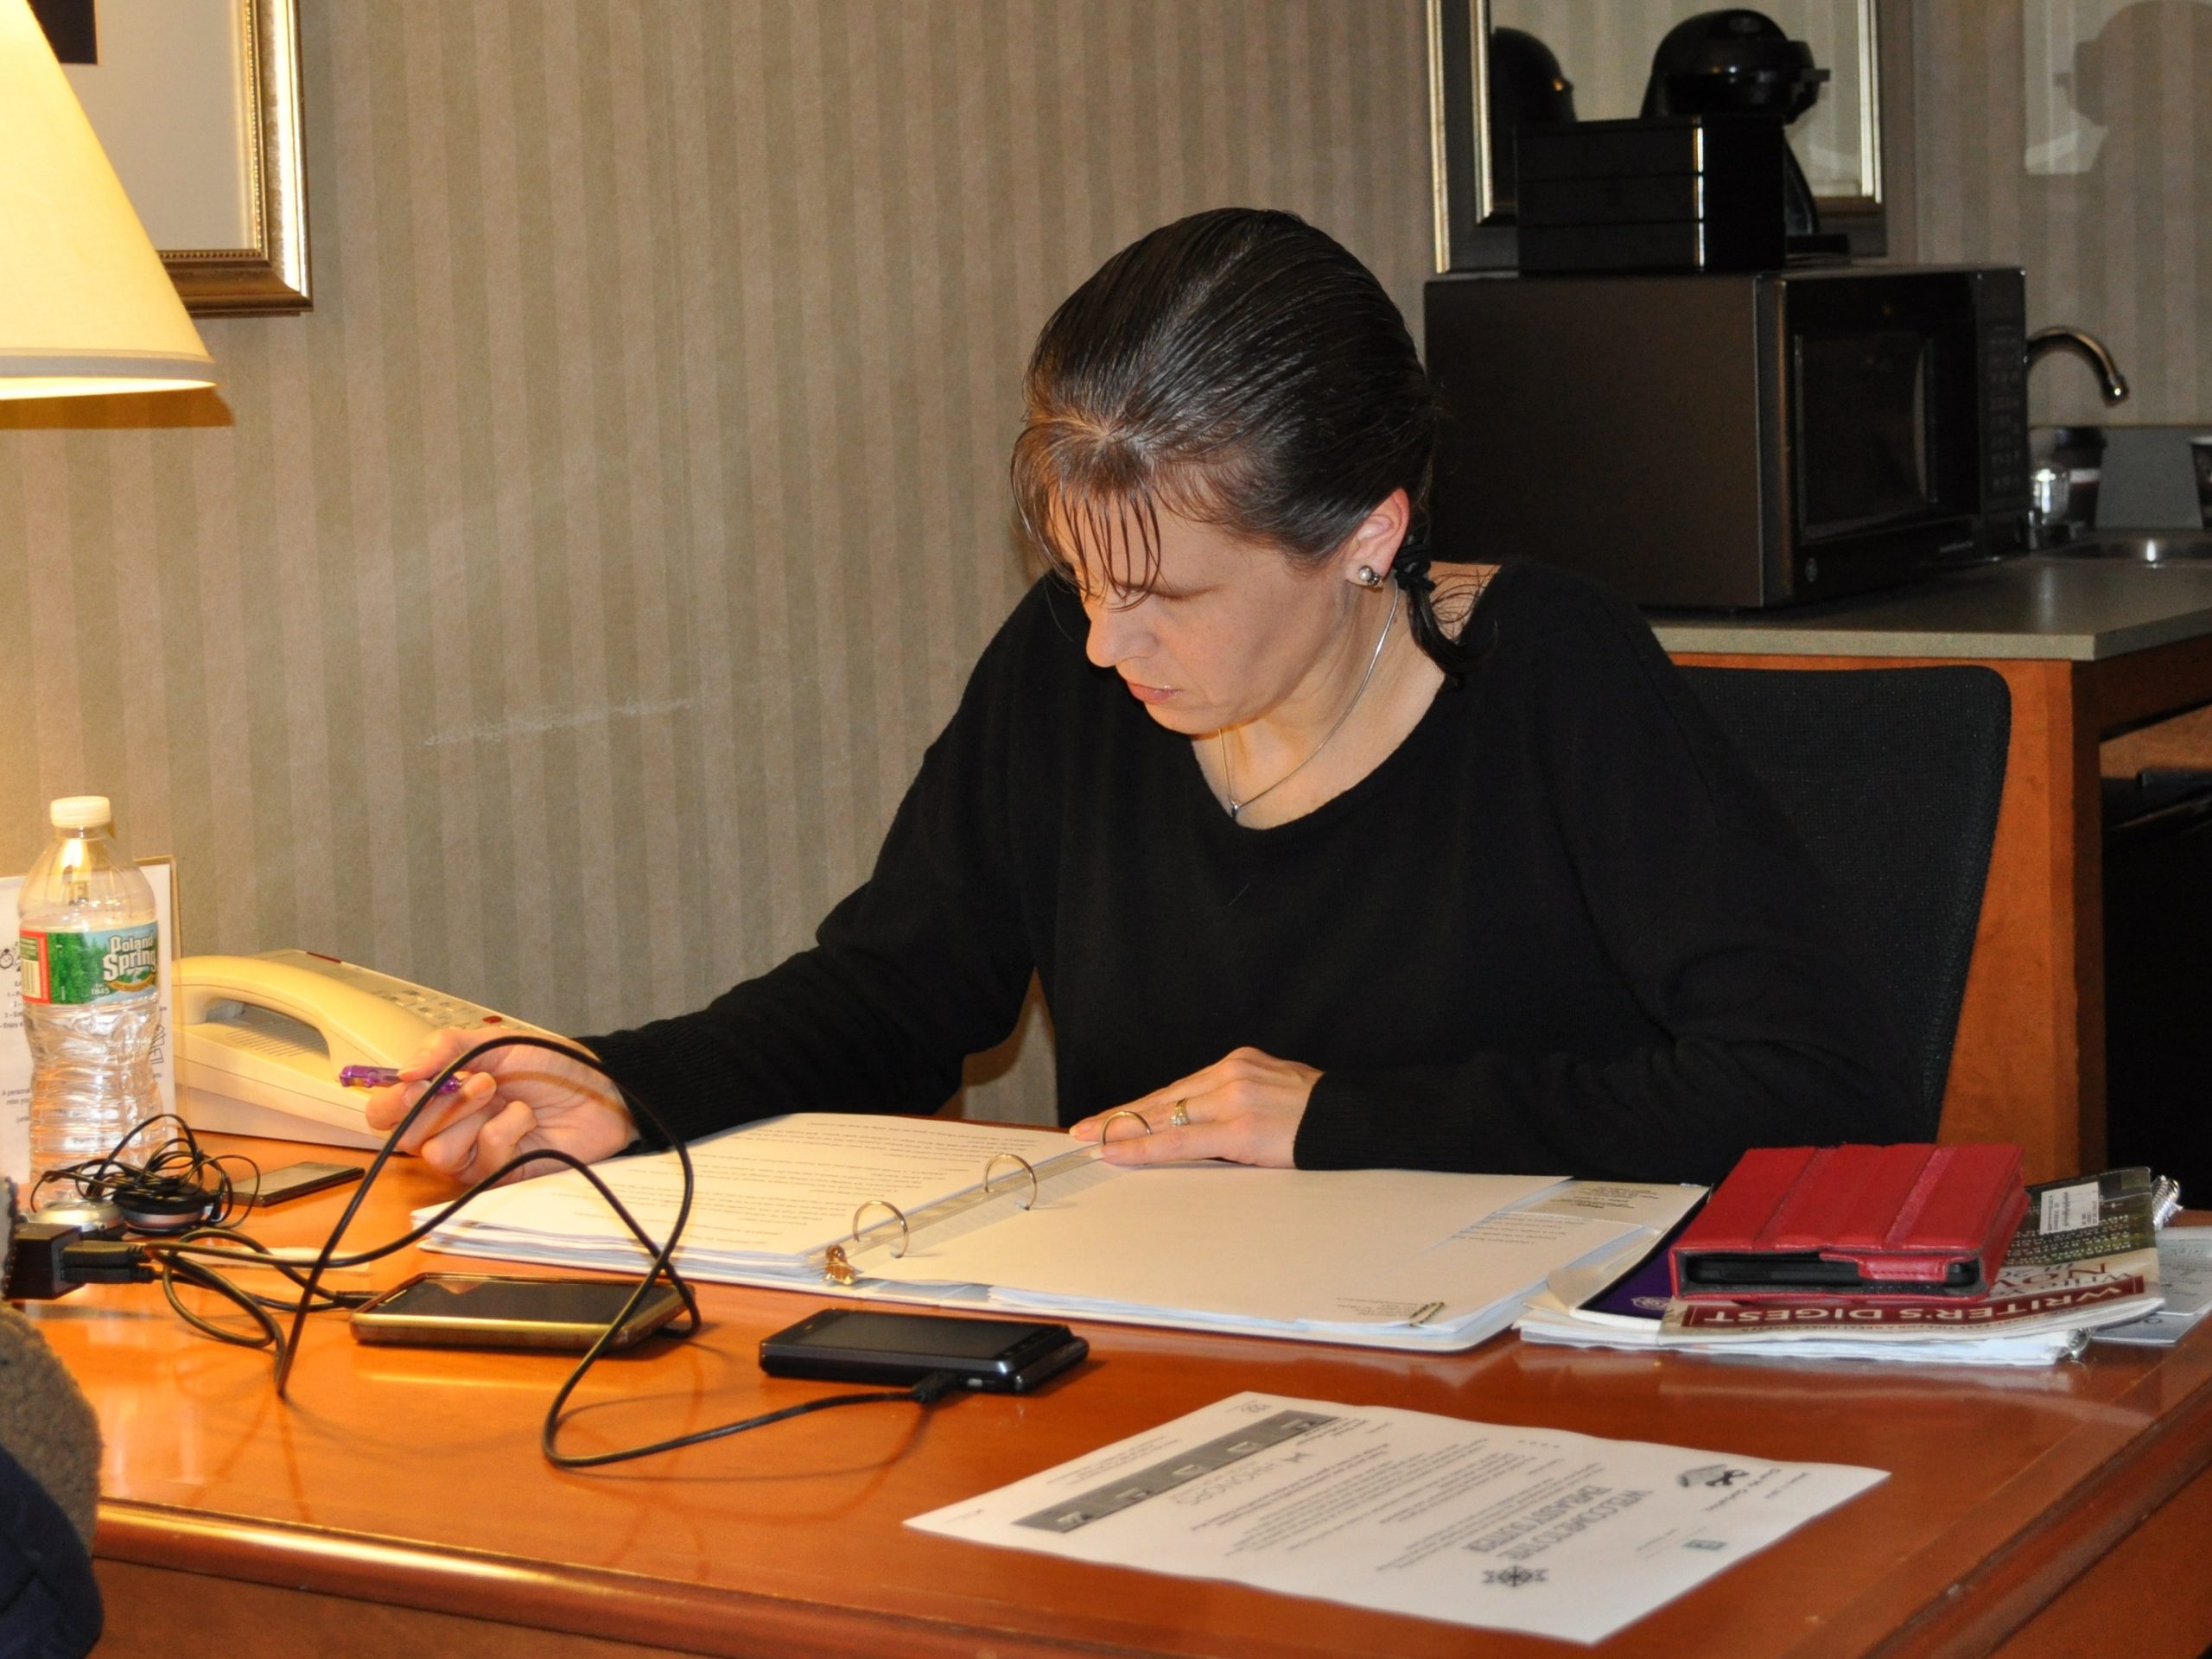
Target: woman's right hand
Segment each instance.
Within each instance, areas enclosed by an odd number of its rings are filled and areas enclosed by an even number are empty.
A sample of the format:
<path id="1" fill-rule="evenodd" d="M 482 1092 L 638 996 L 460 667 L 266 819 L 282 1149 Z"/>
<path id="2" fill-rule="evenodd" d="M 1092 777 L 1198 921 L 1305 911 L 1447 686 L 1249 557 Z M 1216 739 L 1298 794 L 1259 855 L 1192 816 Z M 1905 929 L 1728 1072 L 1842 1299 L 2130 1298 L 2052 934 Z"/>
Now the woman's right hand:
<path id="1" fill-rule="evenodd" d="M 543 1048 L 518 1045 L 493 1050 L 472 1063 L 459 1090 L 434 1097 L 402 1138 L 398 1146 L 456 1182 L 471 1185 L 521 1153 L 555 1148 L 588 1163 L 618 1154 L 635 1139 L 635 1126 L 613 1084 L 598 1072 Z M 373 1130 L 390 1131 L 422 1094 L 422 1084 L 486 1037 L 482 1031 L 442 1030 L 401 1071 L 401 1083 L 372 1091 L 365 1108 L 366 1123 Z M 523 1167 L 503 1179 L 506 1181 L 550 1173 L 563 1166 L 549 1161 Z"/>

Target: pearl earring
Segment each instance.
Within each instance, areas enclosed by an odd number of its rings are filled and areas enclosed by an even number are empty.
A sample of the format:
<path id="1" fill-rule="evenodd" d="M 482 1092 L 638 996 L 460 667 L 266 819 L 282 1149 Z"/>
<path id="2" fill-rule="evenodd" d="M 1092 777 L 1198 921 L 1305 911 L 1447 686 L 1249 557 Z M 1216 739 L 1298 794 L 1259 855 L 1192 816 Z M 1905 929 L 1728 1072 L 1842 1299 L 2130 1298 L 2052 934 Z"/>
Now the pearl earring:
<path id="1" fill-rule="evenodd" d="M 1356 569 L 1355 579 L 1357 584 L 1365 588 L 1372 589 L 1382 586 L 1383 577 L 1372 566 L 1362 565 Z"/>

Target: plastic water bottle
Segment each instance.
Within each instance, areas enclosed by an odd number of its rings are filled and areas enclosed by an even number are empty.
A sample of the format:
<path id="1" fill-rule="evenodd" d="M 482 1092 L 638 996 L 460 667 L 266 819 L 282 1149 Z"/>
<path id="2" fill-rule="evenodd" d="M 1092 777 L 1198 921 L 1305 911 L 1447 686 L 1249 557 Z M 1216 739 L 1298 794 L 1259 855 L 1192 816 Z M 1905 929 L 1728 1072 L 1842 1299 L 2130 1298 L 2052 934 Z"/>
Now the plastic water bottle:
<path id="1" fill-rule="evenodd" d="M 151 1062 L 158 1027 L 157 923 L 151 887 L 114 841 L 109 798 L 84 795 L 54 800 L 49 810 L 54 836 L 21 889 L 19 956 L 25 1026 L 34 1066 L 30 1111 L 30 1196 L 45 1170 L 105 1155 L 132 1128 L 162 1109 Z M 50 1182 L 39 1203 L 61 1198 Z"/>

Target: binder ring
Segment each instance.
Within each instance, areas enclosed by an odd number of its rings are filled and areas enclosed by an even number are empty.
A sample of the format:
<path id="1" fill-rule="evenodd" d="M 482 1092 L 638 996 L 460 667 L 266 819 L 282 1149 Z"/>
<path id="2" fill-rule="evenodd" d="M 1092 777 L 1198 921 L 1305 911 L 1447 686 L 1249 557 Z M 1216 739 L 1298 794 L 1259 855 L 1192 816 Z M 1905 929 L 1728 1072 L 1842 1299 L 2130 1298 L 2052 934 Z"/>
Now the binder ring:
<path id="1" fill-rule="evenodd" d="M 1141 1114 L 1128 1109 L 1120 1109 L 1109 1115 L 1101 1126 L 1100 1141 L 1103 1146 L 1109 1137 L 1112 1127 L 1118 1119 L 1127 1118 L 1137 1122 L 1146 1135 L 1153 1133 L 1152 1126 Z"/>
<path id="2" fill-rule="evenodd" d="M 986 1166 L 983 1185 L 986 1194 L 992 1194 L 993 1172 L 1000 1160 L 1009 1160 L 1018 1164 L 1028 1176 L 1030 1189 L 1028 1200 L 1018 1206 L 1026 1211 L 1033 1208 L 1039 1197 L 1039 1183 L 1035 1170 L 1029 1161 L 1020 1155 L 1010 1152 L 1001 1152 L 994 1155 Z"/>
<path id="3" fill-rule="evenodd" d="M 903 1258 L 911 1244 L 911 1229 L 905 1215 L 897 1206 L 886 1200 L 875 1199 L 864 1202 L 855 1210 L 850 1236 L 855 1246 L 863 1243 L 861 1217 L 869 1211 L 879 1207 L 887 1210 L 897 1220 L 901 1229 L 901 1236 L 898 1248 L 893 1252 L 893 1259 Z"/>

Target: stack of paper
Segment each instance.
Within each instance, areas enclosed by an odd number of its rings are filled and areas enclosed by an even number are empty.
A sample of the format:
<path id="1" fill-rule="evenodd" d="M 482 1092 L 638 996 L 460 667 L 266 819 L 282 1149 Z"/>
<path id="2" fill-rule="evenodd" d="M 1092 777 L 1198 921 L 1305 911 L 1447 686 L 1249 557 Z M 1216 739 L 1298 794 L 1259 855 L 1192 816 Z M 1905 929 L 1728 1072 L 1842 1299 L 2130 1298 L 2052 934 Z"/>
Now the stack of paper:
<path id="1" fill-rule="evenodd" d="M 1503 1329 L 1554 1271 L 1573 1263 L 1643 1253 L 1688 1209 L 1701 1190 L 1404 1171 L 1301 1172 L 1208 1163 L 1131 1170 L 1109 1165 L 1059 1131 L 843 1114 L 799 1114 L 733 1130 L 692 1147 L 698 1178 L 694 1214 L 675 1260 L 694 1278 L 884 1299 L 1412 1349 L 1464 1349 Z M 580 1176 L 566 1173 L 489 1192 L 424 1242 L 432 1249 L 560 1265 L 635 1270 L 640 1249 Z M 601 1174 L 656 1237 L 673 1222 L 680 1179 L 672 1154 L 602 1165 Z M 830 1281 L 833 1249 L 855 1269 L 850 1285 Z"/>
<path id="2" fill-rule="evenodd" d="M 2087 1283 L 2018 1289 L 1968 1304 L 1913 1302 L 1884 1304 L 1809 1300 L 1776 1304 L 1681 1303 L 1657 1296 L 1658 1307 L 1624 1313 L 1567 1306 L 1548 1293 L 1533 1300 L 1516 1326 L 1525 1338 L 1536 1342 L 1798 1358 L 1858 1358 L 1911 1363 L 2043 1365 L 2079 1353 L 2097 1325 L 2135 1321 L 2160 1304 L 2155 1287 L 2132 1275 Z"/>
<path id="3" fill-rule="evenodd" d="M 2190 1228 L 2162 1231 L 2157 1243 L 2162 1304 L 2157 1311 L 2133 1322 L 2101 1328 L 2095 1333 L 2095 1340 L 2141 1345 L 2171 1345 L 2212 1313 L 2212 1228 Z"/>
<path id="4" fill-rule="evenodd" d="M 1010 1212 L 1031 1196 L 1024 1166 L 1049 1166 L 1057 1185 L 1083 1172 L 1053 1161 L 1074 1144 L 1061 1132 L 943 1121 L 810 1113 L 767 1121 L 700 1141 L 690 1148 L 697 1176 L 693 1211 L 676 1261 L 680 1270 L 701 1280 L 817 1287 L 830 1247 L 849 1244 L 857 1218 L 886 1257 L 899 1243 L 898 1215 L 920 1219 L 963 1198 L 983 1198 L 984 1168 L 994 1167 L 1000 1198 L 981 1207 Z M 566 1172 L 488 1192 L 425 1242 L 431 1249 L 620 1271 L 635 1271 L 641 1254 L 637 1242 L 581 1175 Z M 681 1170 L 674 1153 L 626 1157 L 598 1165 L 595 1171 L 658 1241 L 673 1224 L 681 1194 Z"/>
<path id="5" fill-rule="evenodd" d="M 2031 1189 L 2036 1200 L 1989 1296 L 1968 1300 L 1796 1296 L 1740 1301 L 1673 1299 L 1666 1251 L 1657 1249 L 1627 1277 L 1602 1287 L 1573 1273 L 1556 1275 L 1516 1324 L 1522 1337 L 1535 1342 L 1802 1358 L 1860 1358 L 1911 1363 L 2041 1365 L 2083 1351 L 2093 1331 L 2135 1325 L 2162 1306 L 2161 1252 L 2153 1250 L 2148 1173 L 2131 1171 Z"/>

